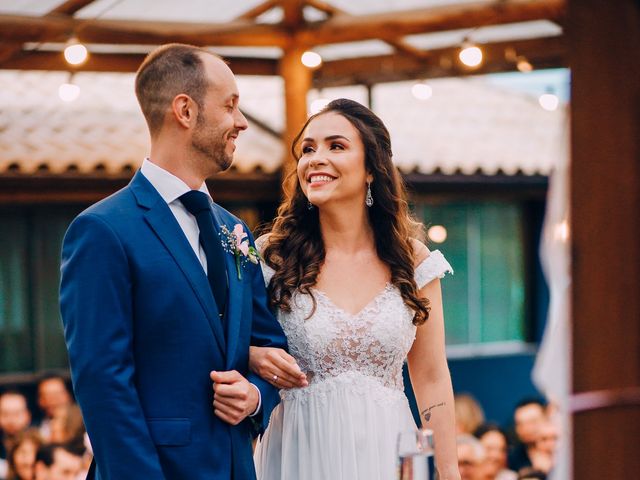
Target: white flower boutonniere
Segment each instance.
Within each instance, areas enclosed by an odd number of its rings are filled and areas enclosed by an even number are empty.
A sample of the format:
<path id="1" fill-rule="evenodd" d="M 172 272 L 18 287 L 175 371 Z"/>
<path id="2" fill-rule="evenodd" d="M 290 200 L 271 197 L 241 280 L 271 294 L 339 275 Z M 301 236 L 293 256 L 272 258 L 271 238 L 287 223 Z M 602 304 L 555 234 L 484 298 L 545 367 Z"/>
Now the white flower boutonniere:
<path id="1" fill-rule="evenodd" d="M 237 223 L 232 232 L 225 224 L 221 228 L 222 245 L 224 250 L 234 256 L 238 278 L 240 281 L 242 278 L 242 266 L 248 261 L 254 264 L 258 264 L 262 259 L 257 249 L 249 244 L 248 234 L 244 230 L 242 224 Z"/>

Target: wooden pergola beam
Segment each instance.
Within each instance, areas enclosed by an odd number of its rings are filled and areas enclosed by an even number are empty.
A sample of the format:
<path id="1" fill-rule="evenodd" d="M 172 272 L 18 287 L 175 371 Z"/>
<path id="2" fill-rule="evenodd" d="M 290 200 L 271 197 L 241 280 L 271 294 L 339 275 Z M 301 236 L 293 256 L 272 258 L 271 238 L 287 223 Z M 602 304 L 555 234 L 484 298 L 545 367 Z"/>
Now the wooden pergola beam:
<path id="1" fill-rule="evenodd" d="M 319 70 L 315 71 L 313 85 L 318 88 L 358 84 L 371 84 L 421 78 L 436 78 L 458 75 L 492 73 L 516 70 L 516 65 L 505 57 L 506 49 L 513 48 L 519 56 L 523 55 L 537 68 L 554 68 L 567 66 L 567 55 L 564 37 L 550 37 L 546 38 L 494 43 L 482 45 L 485 56 L 485 61 L 482 67 L 476 70 L 465 70 L 454 64 L 458 49 L 454 47 L 427 51 L 428 57 L 389 55 L 359 58 L 354 58 L 325 62 Z M 71 70 L 82 72 L 135 72 L 146 55 L 143 53 L 92 53 L 86 63 Z M 67 71 L 72 68 L 64 61 L 61 52 L 41 51 L 31 51 L 0 64 L 0 69 Z M 235 73 L 241 75 L 261 75 L 274 76 L 280 74 L 279 59 L 236 57 L 224 57 L 230 62 L 230 66 Z"/>
<path id="2" fill-rule="evenodd" d="M 86 72 L 118 72 L 123 73 L 136 71 L 146 56 L 144 53 L 91 53 L 85 63 L 79 66 L 72 67 L 64 60 L 62 52 L 46 51 L 30 51 L 0 64 L 0 69 L 33 70 Z M 278 75 L 278 60 L 266 58 L 238 57 L 224 57 L 235 74 L 244 75 L 256 75 L 273 76 Z"/>
<path id="3" fill-rule="evenodd" d="M 421 78 L 434 78 L 503 72 L 516 70 L 516 64 L 506 58 L 505 53 L 508 48 L 514 48 L 518 56 L 525 56 L 536 69 L 567 67 L 567 54 L 564 36 L 494 43 L 482 45 L 485 60 L 480 68 L 473 70 L 464 68 L 457 60 L 458 46 L 428 51 L 429 56 L 422 59 L 408 56 L 390 55 L 343 59 L 324 63 L 320 69 L 314 72 L 314 87 L 322 88 L 358 84 L 372 84 Z"/>
<path id="4" fill-rule="evenodd" d="M 483 2 L 399 11 L 356 16 L 336 15 L 325 21 L 309 24 L 296 34 L 296 41 L 308 45 L 318 45 L 375 39 L 380 38 L 381 34 L 394 37 L 400 37 L 408 35 L 487 26 L 538 20 L 560 21 L 565 15 L 565 0 L 506 0 L 492 3 Z"/>
<path id="5" fill-rule="evenodd" d="M 55 16 L 38 17 L 14 15 L 0 15 L 0 41 L 25 42 L 64 42 L 71 33 L 80 28 L 79 38 L 87 43 L 156 45 L 169 42 L 181 42 L 202 45 L 235 46 L 271 46 L 284 48 L 292 43 L 308 46 L 375 39 L 383 35 L 387 38 L 395 38 L 407 35 L 545 19 L 556 21 L 562 20 L 565 9 L 565 0 L 506 0 L 498 3 L 475 3 L 356 16 L 346 15 L 335 15 L 325 21 L 301 25 L 295 34 L 278 25 L 256 24 L 242 20 L 223 23 L 206 23 L 112 20 L 101 19 L 88 22 L 77 19 Z"/>
<path id="6" fill-rule="evenodd" d="M 15 15 L 0 15 L 0 41 L 25 42 L 65 42 L 74 31 L 84 43 L 105 44 L 113 44 L 156 45 L 173 42 L 191 43 L 196 45 L 239 46 L 260 46 L 283 47 L 288 43 L 289 35 L 278 25 L 256 24 L 245 21 L 236 21 L 221 23 L 167 22 L 161 21 L 109 20 L 100 19 L 88 22 L 73 18 L 56 16 L 39 17 Z"/>

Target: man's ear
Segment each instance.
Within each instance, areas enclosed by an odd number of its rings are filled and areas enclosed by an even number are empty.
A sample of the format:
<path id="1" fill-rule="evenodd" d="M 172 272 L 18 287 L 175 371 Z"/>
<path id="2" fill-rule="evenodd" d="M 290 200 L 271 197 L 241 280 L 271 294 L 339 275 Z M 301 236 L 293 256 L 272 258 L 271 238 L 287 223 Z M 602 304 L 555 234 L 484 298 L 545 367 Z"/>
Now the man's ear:
<path id="1" fill-rule="evenodd" d="M 179 94 L 172 100 L 172 114 L 178 123 L 185 128 L 190 128 L 194 126 L 198 115 L 197 105 L 192 98 L 185 94 Z"/>

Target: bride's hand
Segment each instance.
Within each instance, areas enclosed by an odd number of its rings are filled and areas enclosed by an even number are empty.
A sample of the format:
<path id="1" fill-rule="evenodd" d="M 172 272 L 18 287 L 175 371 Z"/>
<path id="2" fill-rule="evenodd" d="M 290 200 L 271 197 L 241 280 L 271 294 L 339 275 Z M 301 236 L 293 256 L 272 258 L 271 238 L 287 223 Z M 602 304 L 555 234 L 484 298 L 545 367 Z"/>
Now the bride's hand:
<path id="1" fill-rule="evenodd" d="M 250 370 L 257 374 L 277 388 L 286 388 L 305 387 L 309 385 L 306 376 L 301 370 L 292 356 L 282 349 L 267 347 L 258 347 L 250 346 L 249 364 Z"/>

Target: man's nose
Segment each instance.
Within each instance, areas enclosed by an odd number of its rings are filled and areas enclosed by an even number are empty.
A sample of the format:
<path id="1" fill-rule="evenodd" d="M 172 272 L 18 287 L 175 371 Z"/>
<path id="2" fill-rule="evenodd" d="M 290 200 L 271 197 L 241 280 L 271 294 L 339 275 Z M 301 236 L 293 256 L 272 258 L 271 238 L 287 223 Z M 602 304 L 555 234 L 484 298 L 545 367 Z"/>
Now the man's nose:
<path id="1" fill-rule="evenodd" d="M 239 130 L 246 130 L 248 127 L 248 122 L 246 118 L 240 109 L 239 110 L 238 108 L 237 113 L 235 120 L 235 127 Z"/>

